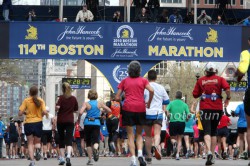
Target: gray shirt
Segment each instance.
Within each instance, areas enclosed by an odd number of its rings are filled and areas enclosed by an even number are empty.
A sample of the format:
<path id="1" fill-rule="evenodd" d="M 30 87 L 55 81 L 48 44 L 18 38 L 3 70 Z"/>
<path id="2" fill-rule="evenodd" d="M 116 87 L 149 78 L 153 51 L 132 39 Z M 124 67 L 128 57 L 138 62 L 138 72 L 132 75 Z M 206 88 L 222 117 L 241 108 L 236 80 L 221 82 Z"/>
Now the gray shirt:
<path id="1" fill-rule="evenodd" d="M 229 117 L 229 118 L 231 121 L 232 125 L 228 126 L 228 129 L 235 130 L 233 129 L 237 129 L 237 124 L 239 117 L 231 117 L 233 116 Z"/>

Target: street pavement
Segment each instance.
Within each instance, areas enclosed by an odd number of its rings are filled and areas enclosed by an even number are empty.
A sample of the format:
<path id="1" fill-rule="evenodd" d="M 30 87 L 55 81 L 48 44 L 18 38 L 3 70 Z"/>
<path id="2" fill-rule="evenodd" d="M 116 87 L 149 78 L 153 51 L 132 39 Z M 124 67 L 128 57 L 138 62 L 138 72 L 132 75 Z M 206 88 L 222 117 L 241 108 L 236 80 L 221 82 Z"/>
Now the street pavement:
<path id="1" fill-rule="evenodd" d="M 165 165 L 174 166 L 204 166 L 205 164 L 205 160 L 203 159 L 182 159 L 178 161 L 177 161 L 173 159 L 163 159 L 160 161 L 153 159 L 152 166 L 167 166 Z M 129 166 L 130 164 L 130 158 L 126 157 L 100 157 L 99 161 L 94 163 L 95 166 Z M 216 160 L 216 164 L 212 166 L 248 166 L 249 161 L 245 160 Z M 0 166 L 27 166 L 29 165 L 29 161 L 25 159 L 16 159 L 14 160 L 0 160 Z M 58 160 L 56 159 L 49 159 L 45 161 L 45 160 L 41 159 L 40 161 L 36 162 L 36 166 L 57 166 L 58 164 Z M 72 158 L 71 160 L 72 166 L 85 166 L 87 162 L 87 158 L 86 157 L 83 157 L 79 158 Z"/>

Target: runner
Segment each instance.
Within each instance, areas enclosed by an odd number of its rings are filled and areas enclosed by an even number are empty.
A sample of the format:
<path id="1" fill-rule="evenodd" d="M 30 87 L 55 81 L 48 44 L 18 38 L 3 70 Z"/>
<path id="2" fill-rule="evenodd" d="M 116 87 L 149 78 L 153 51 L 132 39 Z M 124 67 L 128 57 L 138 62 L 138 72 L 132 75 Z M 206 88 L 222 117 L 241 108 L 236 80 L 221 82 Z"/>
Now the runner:
<path id="1" fill-rule="evenodd" d="M 182 140 L 185 128 L 185 121 L 190 118 L 191 118 L 189 109 L 187 104 L 182 101 L 182 93 L 181 91 L 177 91 L 176 94 L 176 99 L 171 102 L 170 103 L 167 107 L 168 115 L 169 118 L 170 116 L 169 130 L 171 141 L 171 142 L 173 145 L 173 157 L 177 158 L 176 159 L 176 160 L 180 160 L 180 152 L 182 144 Z"/>
<path id="2" fill-rule="evenodd" d="M 38 89 L 36 86 L 32 86 L 30 89 L 29 93 L 30 97 L 26 98 L 23 102 L 19 109 L 19 116 L 25 115 L 24 128 L 25 134 L 27 138 L 28 144 L 28 149 L 30 160 L 30 165 L 28 166 L 33 166 L 35 165 L 34 158 L 34 147 L 35 149 L 35 158 L 37 161 L 40 160 L 41 156 L 41 146 L 42 126 L 42 120 L 43 114 L 47 113 L 44 101 L 41 98 L 37 97 L 38 93 Z"/>
<path id="3" fill-rule="evenodd" d="M 65 145 L 67 150 L 66 162 L 66 166 L 71 166 L 70 157 L 71 157 L 72 149 L 73 132 L 74 128 L 74 112 L 78 111 L 78 103 L 75 97 L 71 95 L 72 90 L 69 84 L 65 82 L 64 82 L 62 86 L 62 89 L 63 95 L 60 96 L 58 102 L 56 103 L 57 119 L 57 128 L 59 136 L 59 142 L 60 154 L 59 165 L 64 165 L 65 161 L 64 159 L 65 151 Z"/>
<path id="4" fill-rule="evenodd" d="M 249 68 L 250 60 L 250 50 L 245 50 L 241 52 L 240 58 L 240 62 L 236 74 L 235 72 L 235 77 L 236 75 L 238 81 L 240 81 L 247 72 L 248 78 L 247 76 L 248 81 L 247 79 L 248 84 L 248 88 L 245 93 L 244 104 L 244 110 L 246 114 L 247 124 L 247 139 L 248 145 L 250 145 L 250 87 L 250 72 Z M 248 48 L 250 45 L 250 37 L 248 37 Z M 248 165 L 249 166 L 250 166 L 250 161 Z M 248 149 L 249 147 L 248 151 L 250 150 L 249 146 Z"/>
<path id="5" fill-rule="evenodd" d="M 50 158 L 50 151 L 52 139 L 52 134 L 53 120 L 54 116 L 53 115 L 48 112 L 50 112 L 49 107 L 46 106 L 46 110 L 47 112 L 43 117 L 43 132 L 42 136 L 43 150 L 43 154 L 44 160 L 47 160 L 47 158 Z"/>
<path id="6" fill-rule="evenodd" d="M 92 165 L 94 164 L 92 160 L 92 146 L 93 148 L 93 155 L 94 161 L 98 161 L 99 157 L 99 153 L 98 148 L 99 148 L 100 130 L 100 124 L 101 126 L 100 119 L 102 110 L 104 112 L 112 113 L 111 112 L 110 108 L 101 102 L 99 102 L 97 101 L 98 95 L 96 91 L 94 90 L 90 90 L 88 93 L 88 99 L 91 101 L 87 102 L 84 102 L 80 111 L 78 119 L 80 120 L 81 115 L 86 111 L 87 113 L 86 117 L 84 121 L 84 131 L 89 134 L 85 134 L 85 138 L 87 149 L 88 155 L 89 161 L 88 159 L 87 165 Z"/>
<path id="7" fill-rule="evenodd" d="M 17 150 L 18 134 L 18 126 L 16 122 L 15 122 L 13 117 L 10 117 L 9 133 L 10 139 L 10 159 L 16 159 L 18 158 L 17 154 Z"/>
<path id="8" fill-rule="evenodd" d="M 148 80 L 144 79 L 145 78 L 140 77 L 141 71 L 141 67 L 139 61 L 131 61 L 128 67 L 128 77 L 122 80 L 118 87 L 118 91 L 115 97 L 116 101 L 121 101 L 122 92 L 125 92 L 125 99 L 123 107 L 122 118 L 122 125 L 126 126 L 128 137 L 128 143 L 129 149 L 131 156 L 131 166 L 136 166 L 137 164 L 135 154 L 135 145 L 134 141 L 135 137 L 138 151 L 138 159 L 140 163 L 140 166 L 144 166 L 147 164 L 144 160 L 142 151 L 143 147 L 143 142 L 142 135 L 143 125 L 146 125 L 146 111 L 144 97 L 144 90 L 146 89 L 150 91 L 150 96 L 146 107 L 150 109 L 151 101 L 152 101 L 154 92 L 152 87 L 149 84 Z M 136 126 L 136 133 L 134 134 L 133 126 Z"/>
<path id="9" fill-rule="evenodd" d="M 233 125 L 228 126 L 229 132 L 229 136 L 227 137 L 227 141 L 229 152 L 229 159 L 236 159 L 237 155 L 235 156 L 234 157 L 234 153 L 236 150 L 236 146 L 237 148 L 236 144 L 238 136 L 237 128 L 238 116 L 237 118 L 233 112 L 231 112 L 231 116 L 229 118 L 232 124 Z"/>
<path id="10" fill-rule="evenodd" d="M 110 149 L 114 155 L 117 151 L 118 152 L 116 148 L 117 147 L 117 143 L 119 128 L 119 120 L 121 108 L 121 106 L 120 102 L 115 101 L 115 94 L 113 93 L 110 98 L 111 98 L 111 101 L 109 101 L 105 104 L 111 109 L 111 113 L 108 113 L 107 116 L 106 123 L 109 135 L 109 145 Z"/>
<path id="11" fill-rule="evenodd" d="M 233 115 L 239 116 L 237 127 L 238 126 L 237 132 L 238 130 L 239 141 L 235 150 L 234 156 L 235 158 L 240 154 L 241 157 L 245 159 L 248 159 L 248 149 L 247 142 L 245 138 L 247 137 L 247 123 L 244 108 L 244 103 L 240 104 L 239 104 L 236 109 L 234 113 L 233 111 Z M 243 96 L 243 100 L 244 102 L 244 98 Z"/>
<path id="12" fill-rule="evenodd" d="M 154 95 L 153 99 L 151 103 L 151 107 L 150 108 L 146 108 L 146 113 L 147 125 L 143 126 L 146 133 L 146 135 L 145 139 L 147 155 L 148 155 L 146 160 L 150 163 L 151 163 L 152 159 L 151 153 L 152 143 L 151 132 L 152 126 L 154 131 L 153 136 L 154 134 L 153 141 L 153 151 L 157 160 L 161 160 L 162 155 L 161 152 L 160 144 L 161 140 L 161 130 L 163 119 L 163 114 L 165 114 L 166 106 L 169 102 L 169 97 L 166 91 L 163 86 L 157 83 L 156 82 L 157 78 L 157 74 L 155 70 L 150 70 L 148 73 L 148 80 L 150 85 L 154 90 Z M 145 98 L 145 100 L 147 103 L 149 99 L 149 95 L 150 95 L 148 90 L 145 90 L 144 94 Z"/>
<path id="13" fill-rule="evenodd" d="M 224 103 L 224 107 L 227 107 L 230 99 L 230 87 L 226 80 L 225 79 L 221 77 L 216 75 L 217 71 L 216 66 L 212 63 L 208 63 L 205 70 L 205 76 L 202 77 L 198 79 L 194 88 L 193 93 L 194 98 L 201 98 L 200 103 L 200 117 L 203 128 L 204 134 L 204 138 L 208 154 L 207 158 L 206 165 L 211 165 L 215 163 L 215 156 L 214 158 L 215 152 L 215 147 L 217 143 L 216 132 L 217 127 L 222 115 L 223 106 L 222 103 L 222 95 L 221 97 L 222 90 L 225 90 L 227 96 L 225 101 Z"/>
<path id="14" fill-rule="evenodd" d="M 190 157 L 192 157 L 192 152 L 191 147 L 192 143 L 191 145 L 191 140 L 194 136 L 194 132 L 193 127 L 195 115 L 193 114 L 191 114 L 190 117 L 190 119 L 186 120 L 185 125 L 184 135 L 184 139 L 187 151 L 186 155 L 185 156 L 187 160 Z"/>
<path id="15" fill-rule="evenodd" d="M 226 142 L 226 138 L 227 138 L 229 134 L 228 130 L 228 126 L 230 126 L 232 124 L 229 118 L 224 114 L 223 114 L 220 121 L 218 127 L 217 125 L 217 130 L 218 146 L 218 151 L 219 155 L 221 155 L 223 159 L 226 159 L 228 157 L 227 150 L 228 150 Z M 223 146 L 223 152 L 221 149 Z"/>

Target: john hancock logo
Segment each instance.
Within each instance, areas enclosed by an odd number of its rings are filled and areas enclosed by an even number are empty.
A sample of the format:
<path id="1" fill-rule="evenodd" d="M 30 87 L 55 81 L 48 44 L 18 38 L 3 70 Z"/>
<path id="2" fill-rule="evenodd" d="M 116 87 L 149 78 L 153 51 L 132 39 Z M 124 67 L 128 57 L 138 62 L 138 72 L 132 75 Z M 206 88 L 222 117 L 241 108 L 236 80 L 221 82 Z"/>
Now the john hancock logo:
<path id="1" fill-rule="evenodd" d="M 26 40 L 37 40 L 38 39 L 38 35 L 37 28 L 33 26 L 32 27 L 29 23 L 29 27 L 31 27 L 27 29 L 27 35 L 25 37 Z"/>
<path id="2" fill-rule="evenodd" d="M 116 57 L 131 58 L 139 55 L 137 53 L 137 48 L 138 42 L 137 44 L 137 39 L 134 34 L 134 31 L 132 27 L 128 25 L 121 25 L 117 30 L 116 35 L 113 39 L 113 48 L 115 48 L 115 50 L 111 55 L 111 57 Z"/>
<path id="3" fill-rule="evenodd" d="M 208 31 L 207 33 L 208 37 L 206 38 L 206 42 L 217 43 L 218 41 L 218 35 L 217 31 L 209 27 L 210 29 L 209 33 Z"/>

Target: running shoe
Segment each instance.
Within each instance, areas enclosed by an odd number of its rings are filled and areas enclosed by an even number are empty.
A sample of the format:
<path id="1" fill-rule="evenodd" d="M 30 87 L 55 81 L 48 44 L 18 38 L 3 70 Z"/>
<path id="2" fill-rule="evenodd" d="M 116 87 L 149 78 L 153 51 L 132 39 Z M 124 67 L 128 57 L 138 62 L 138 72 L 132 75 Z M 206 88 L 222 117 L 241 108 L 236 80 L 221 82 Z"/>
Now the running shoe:
<path id="1" fill-rule="evenodd" d="M 248 166 L 250 166 L 250 162 L 249 161 Z"/>
<path id="2" fill-rule="evenodd" d="M 173 145 L 173 152 L 172 157 L 175 157 L 177 153 L 177 143 L 176 141 Z"/>
<path id="3" fill-rule="evenodd" d="M 137 166 L 136 162 L 131 162 L 130 166 Z"/>
<path id="4" fill-rule="evenodd" d="M 176 156 L 176 160 L 180 160 L 180 157 L 178 156 Z"/>
<path id="5" fill-rule="evenodd" d="M 159 153 L 158 147 L 157 149 L 154 145 L 152 148 L 153 148 L 153 152 L 155 153 L 155 157 L 157 160 L 161 160 L 161 156 L 162 158 L 160 151 Z"/>
<path id="6" fill-rule="evenodd" d="M 92 160 L 88 160 L 87 165 L 94 165 L 94 162 Z"/>
<path id="7" fill-rule="evenodd" d="M 35 162 L 30 162 L 29 166 L 35 166 Z"/>
<path id="8" fill-rule="evenodd" d="M 212 154 L 208 154 L 207 156 L 207 160 L 205 165 L 208 166 L 214 164 L 213 162 L 213 158 L 214 158 Z"/>
<path id="9" fill-rule="evenodd" d="M 242 157 L 246 160 L 248 160 L 248 153 L 247 152 L 243 152 L 243 156 L 245 157 Z"/>
<path id="10" fill-rule="evenodd" d="M 222 157 L 224 160 L 227 158 L 227 152 L 223 152 Z"/>
<path id="11" fill-rule="evenodd" d="M 35 157 L 36 161 L 39 161 L 41 158 L 41 149 L 39 148 L 37 148 L 35 153 Z"/>
<path id="12" fill-rule="evenodd" d="M 66 160 L 66 166 L 71 166 L 70 158 L 67 157 Z"/>
<path id="13" fill-rule="evenodd" d="M 51 156 L 49 152 L 47 152 L 47 158 L 50 158 Z"/>
<path id="14" fill-rule="evenodd" d="M 44 160 L 47 160 L 47 157 L 44 157 Z"/>
<path id="15" fill-rule="evenodd" d="M 141 156 L 137 158 L 139 159 L 138 160 L 140 164 L 140 166 L 146 166 L 147 165 L 146 162 L 145 162 L 143 157 Z"/>
<path id="16" fill-rule="evenodd" d="M 99 158 L 99 153 L 97 149 L 94 149 L 93 151 L 93 155 L 94 161 L 96 161 L 97 162 Z"/>
<path id="17" fill-rule="evenodd" d="M 58 166 L 59 165 L 64 165 L 65 163 L 65 162 L 64 158 L 60 157 L 59 162 Z"/>
<path id="18" fill-rule="evenodd" d="M 152 158 L 147 157 L 146 159 L 145 157 L 145 159 L 147 163 L 148 164 L 152 164 Z"/>
<path id="19" fill-rule="evenodd" d="M 237 158 L 237 157 L 239 154 L 239 148 L 235 148 L 234 151 L 233 158 Z"/>

